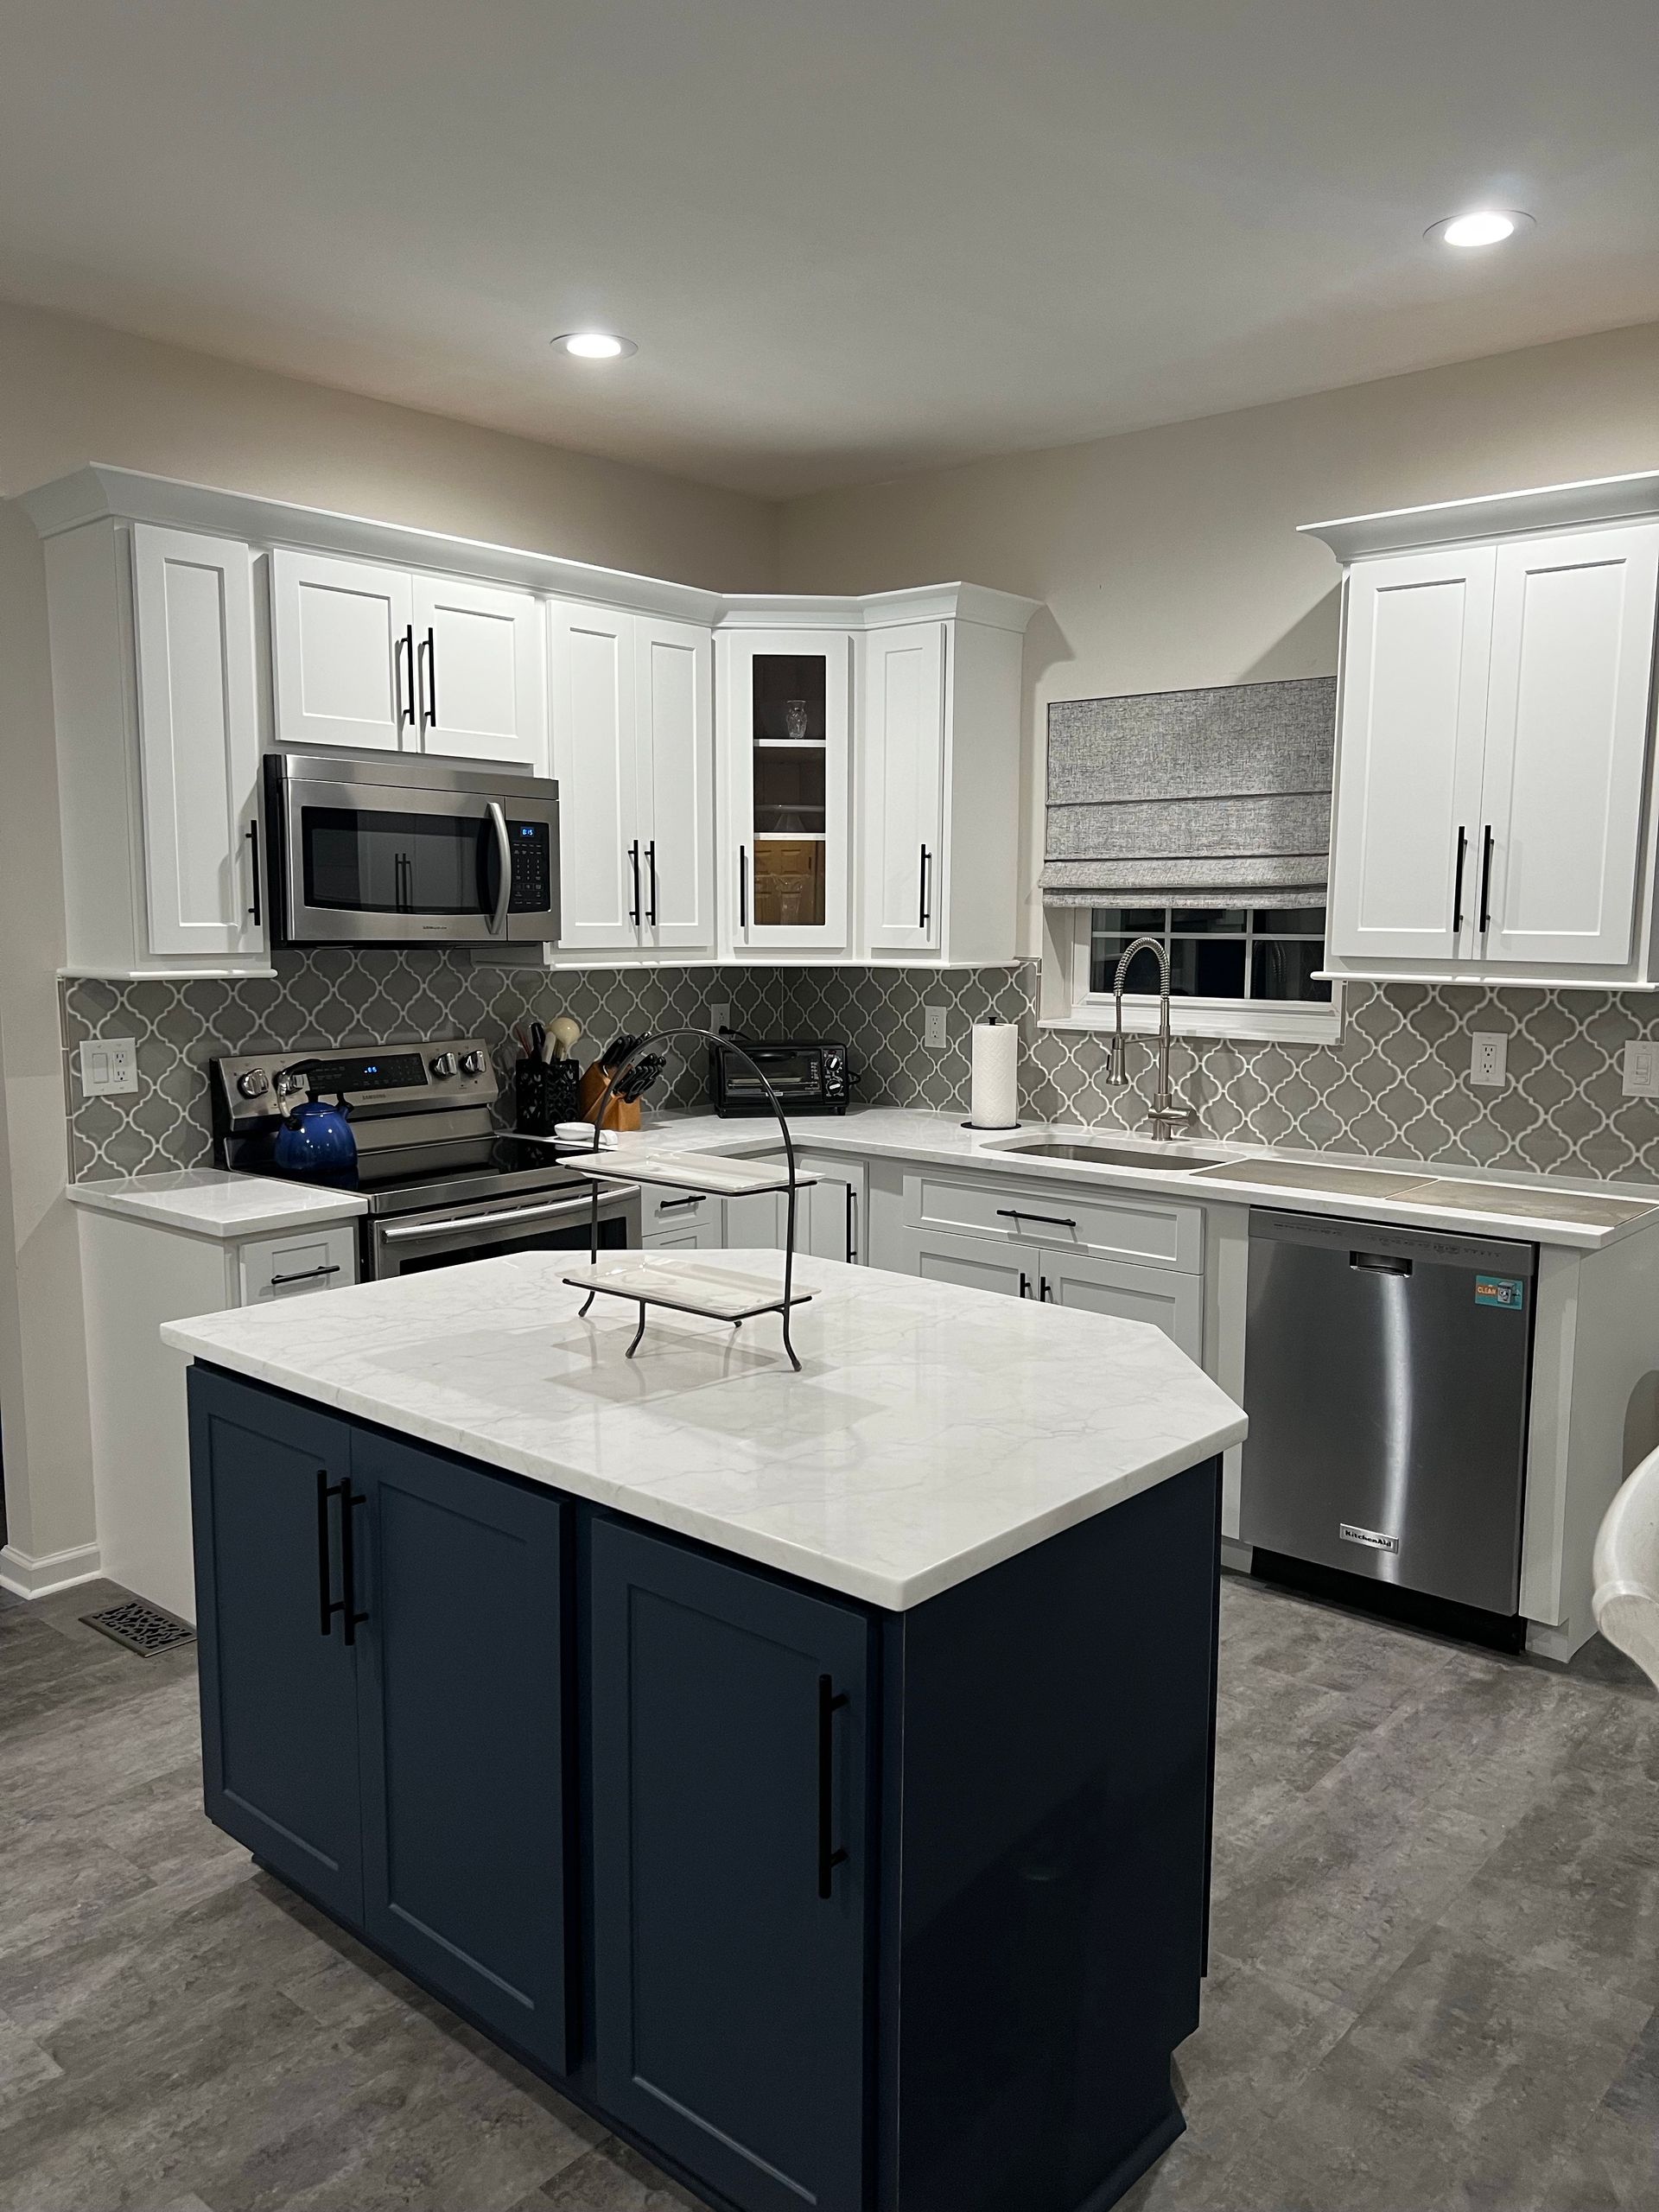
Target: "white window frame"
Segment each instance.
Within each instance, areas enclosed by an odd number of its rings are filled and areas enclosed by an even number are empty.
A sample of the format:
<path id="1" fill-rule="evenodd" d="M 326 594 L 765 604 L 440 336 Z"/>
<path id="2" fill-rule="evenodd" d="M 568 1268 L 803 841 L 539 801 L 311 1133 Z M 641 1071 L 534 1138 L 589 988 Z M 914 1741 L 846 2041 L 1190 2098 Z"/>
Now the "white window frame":
<path id="1" fill-rule="evenodd" d="M 1171 996 L 1171 1025 L 1173 1034 L 1204 1039 L 1319 1043 L 1339 1042 L 1343 1030 L 1343 983 L 1333 980 L 1330 1003 Z M 1046 908 L 1042 1028 L 1109 1033 L 1116 1021 L 1113 994 L 1090 990 L 1091 906 Z M 1144 1034 L 1157 1030 L 1160 1004 L 1155 995 L 1125 992 L 1122 1024 L 1126 1033 Z M 1158 903 L 1168 906 L 1189 903 L 1173 899 Z"/>

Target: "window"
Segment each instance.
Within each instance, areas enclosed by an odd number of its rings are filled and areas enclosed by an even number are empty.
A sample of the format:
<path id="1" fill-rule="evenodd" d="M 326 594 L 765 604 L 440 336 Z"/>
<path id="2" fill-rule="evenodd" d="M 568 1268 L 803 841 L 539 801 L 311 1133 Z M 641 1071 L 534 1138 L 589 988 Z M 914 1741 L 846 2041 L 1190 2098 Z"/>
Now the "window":
<path id="1" fill-rule="evenodd" d="M 1136 906 L 1072 910 L 1073 942 L 1069 1015 L 1057 1008 L 1061 1027 L 1109 1027 L 1114 1018 L 1114 982 L 1119 959 L 1133 938 L 1147 935 L 1161 942 L 1169 957 L 1173 1026 L 1180 1033 L 1213 1036 L 1331 1039 L 1339 1035 L 1339 1001 L 1332 982 L 1317 978 L 1324 963 L 1325 914 L 1323 907 L 1284 908 Z M 1124 1021 L 1127 1029 L 1145 1030 L 1154 1021 L 1160 976 L 1154 956 L 1144 950 L 1133 963 L 1125 979 Z"/>

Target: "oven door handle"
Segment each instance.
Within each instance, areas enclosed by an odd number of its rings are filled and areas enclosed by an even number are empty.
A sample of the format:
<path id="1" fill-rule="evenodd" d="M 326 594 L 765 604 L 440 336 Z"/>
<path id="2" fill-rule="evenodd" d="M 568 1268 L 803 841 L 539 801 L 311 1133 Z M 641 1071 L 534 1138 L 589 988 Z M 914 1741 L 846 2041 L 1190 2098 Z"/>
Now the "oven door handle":
<path id="1" fill-rule="evenodd" d="M 434 1238 L 455 1232 L 559 1217 L 585 1217 L 591 1213 L 592 1199 L 585 1196 L 577 1199 L 458 1216 L 378 1228 L 377 1232 L 384 1243 L 393 1243 Z"/>
<path id="2" fill-rule="evenodd" d="M 487 812 L 495 837 L 499 868 L 499 884 L 495 907 L 487 922 L 492 936 L 500 936 L 506 922 L 512 893 L 512 846 L 502 806 L 496 799 L 487 801 Z"/>

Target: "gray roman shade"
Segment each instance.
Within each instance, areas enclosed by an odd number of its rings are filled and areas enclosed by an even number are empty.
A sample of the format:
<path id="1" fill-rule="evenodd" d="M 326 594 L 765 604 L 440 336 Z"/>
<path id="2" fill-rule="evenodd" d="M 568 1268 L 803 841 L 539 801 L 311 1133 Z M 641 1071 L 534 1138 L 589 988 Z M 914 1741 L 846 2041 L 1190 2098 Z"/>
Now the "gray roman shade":
<path id="1" fill-rule="evenodd" d="M 1040 886 L 1046 904 L 1064 906 L 1183 905 L 1294 907 L 1325 903 L 1337 679 L 1322 677 L 1194 690 L 1053 702 L 1048 709 L 1046 855 Z"/>

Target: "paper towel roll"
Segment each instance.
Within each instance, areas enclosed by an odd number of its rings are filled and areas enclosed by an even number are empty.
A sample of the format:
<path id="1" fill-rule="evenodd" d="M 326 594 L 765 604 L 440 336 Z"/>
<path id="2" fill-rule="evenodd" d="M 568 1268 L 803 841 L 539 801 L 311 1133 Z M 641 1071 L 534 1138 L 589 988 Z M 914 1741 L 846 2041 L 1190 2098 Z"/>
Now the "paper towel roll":
<path id="1" fill-rule="evenodd" d="M 970 1126 L 982 1128 L 1007 1128 L 1018 1126 L 1018 1026 L 1013 1022 L 992 1020 L 973 1026 L 971 1051 Z"/>

